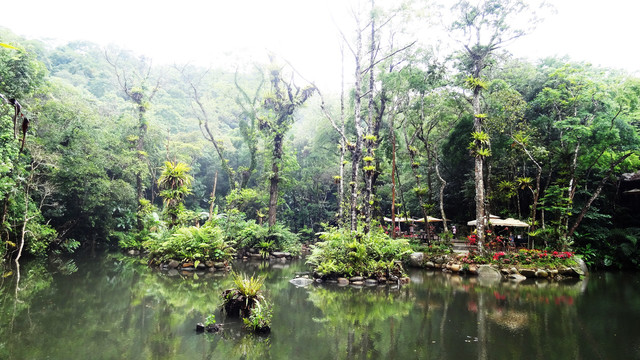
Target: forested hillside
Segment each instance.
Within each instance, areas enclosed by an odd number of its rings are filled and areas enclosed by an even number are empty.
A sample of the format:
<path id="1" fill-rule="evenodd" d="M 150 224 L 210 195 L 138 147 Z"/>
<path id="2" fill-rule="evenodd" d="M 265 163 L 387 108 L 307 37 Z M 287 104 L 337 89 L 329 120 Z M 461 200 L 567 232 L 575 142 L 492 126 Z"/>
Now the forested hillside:
<path id="1" fill-rule="evenodd" d="M 317 88 L 285 60 L 267 54 L 250 69 L 205 68 L 192 65 L 161 65 L 126 49 L 104 48 L 83 41 L 57 46 L 18 37 L 5 28 L 0 33 L 0 134 L 1 255 L 4 259 L 101 246 L 140 248 L 144 242 L 158 238 L 159 228 L 169 232 L 213 222 L 221 232 L 237 236 L 236 248 L 242 245 L 243 228 L 279 227 L 284 245 L 309 240 L 327 225 L 369 229 L 391 215 L 446 218 L 439 232 L 450 233 L 454 223 L 460 236 L 471 233 L 465 223 L 477 217 L 477 167 L 481 168 L 484 213 L 521 219 L 531 224 L 526 233 L 541 247 L 574 250 L 595 266 L 640 267 L 640 210 L 633 180 L 625 181 L 621 174 L 640 172 L 640 79 L 615 69 L 605 69 L 564 58 L 551 58 L 532 63 L 511 57 L 501 45 L 475 43 L 448 50 L 447 56 L 409 41 L 398 43 L 391 28 L 401 18 L 373 11 L 371 22 L 384 25 L 364 29 L 345 50 L 345 60 L 355 65 L 355 72 L 343 74 L 343 91 Z M 457 23 L 458 30 L 472 25 Z"/>

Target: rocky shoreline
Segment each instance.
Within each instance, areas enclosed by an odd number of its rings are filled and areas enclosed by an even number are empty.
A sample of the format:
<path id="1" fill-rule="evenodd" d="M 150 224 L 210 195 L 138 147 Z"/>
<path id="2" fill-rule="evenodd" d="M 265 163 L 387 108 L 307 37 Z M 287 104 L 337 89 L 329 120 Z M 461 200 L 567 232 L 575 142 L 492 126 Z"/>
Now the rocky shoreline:
<path id="1" fill-rule="evenodd" d="M 578 278 L 588 275 L 588 270 L 585 263 L 580 258 L 575 258 L 577 266 L 561 266 L 554 268 L 523 266 L 515 264 L 508 267 L 491 264 L 467 264 L 460 261 L 465 255 L 453 254 L 429 256 L 428 254 L 418 252 L 411 254 L 409 265 L 414 267 L 438 270 L 454 273 L 462 273 L 476 276 L 520 280 L 535 278 L 554 280 L 561 280 L 565 278 Z"/>

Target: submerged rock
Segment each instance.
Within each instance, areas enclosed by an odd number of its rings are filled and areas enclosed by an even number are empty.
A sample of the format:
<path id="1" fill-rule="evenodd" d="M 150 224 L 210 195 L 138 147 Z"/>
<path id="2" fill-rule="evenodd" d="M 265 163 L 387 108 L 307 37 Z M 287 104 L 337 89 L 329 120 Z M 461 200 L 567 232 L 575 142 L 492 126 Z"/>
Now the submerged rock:
<path id="1" fill-rule="evenodd" d="M 516 273 L 513 273 L 508 276 L 508 278 L 511 280 L 513 280 L 517 282 L 523 281 L 527 279 L 526 277 L 520 274 Z"/>
<path id="2" fill-rule="evenodd" d="M 174 269 L 170 269 L 167 274 L 171 277 L 179 275 L 179 274 L 178 270 Z"/>
<path id="3" fill-rule="evenodd" d="M 301 277 L 297 278 L 296 278 L 289 280 L 289 282 L 297 287 L 304 287 L 308 286 L 314 282 L 312 279 Z"/>
<path id="4" fill-rule="evenodd" d="M 218 332 L 222 330 L 222 326 L 218 324 L 206 325 L 206 326 L 202 323 L 197 323 L 196 328 L 196 332 L 201 333 L 205 331 L 212 333 Z"/>

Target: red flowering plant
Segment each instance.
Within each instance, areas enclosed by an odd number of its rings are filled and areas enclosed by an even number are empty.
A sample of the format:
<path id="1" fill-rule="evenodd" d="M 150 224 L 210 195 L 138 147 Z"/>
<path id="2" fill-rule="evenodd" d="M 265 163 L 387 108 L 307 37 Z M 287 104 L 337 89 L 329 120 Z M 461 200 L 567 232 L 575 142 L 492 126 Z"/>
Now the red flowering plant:
<path id="1" fill-rule="evenodd" d="M 489 260 L 485 257 L 484 257 L 477 252 L 475 251 L 470 251 L 468 254 L 462 257 L 458 258 L 458 260 L 464 264 L 484 264 L 489 263 Z"/>
<path id="2" fill-rule="evenodd" d="M 470 245 L 476 245 L 477 243 L 477 236 L 474 234 L 467 236 L 469 246 Z"/>

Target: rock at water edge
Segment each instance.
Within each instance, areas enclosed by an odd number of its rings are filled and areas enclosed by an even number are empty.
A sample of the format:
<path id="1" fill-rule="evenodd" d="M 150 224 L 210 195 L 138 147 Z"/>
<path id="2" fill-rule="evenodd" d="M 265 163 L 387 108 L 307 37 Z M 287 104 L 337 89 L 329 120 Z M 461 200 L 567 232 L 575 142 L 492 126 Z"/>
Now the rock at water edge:
<path id="1" fill-rule="evenodd" d="M 424 259 L 424 253 L 418 252 L 414 253 L 413 252 L 410 256 L 410 260 L 409 262 L 411 266 L 416 267 L 421 267 Z"/>
<path id="2" fill-rule="evenodd" d="M 478 275 L 480 278 L 487 279 L 501 279 L 502 277 L 500 271 L 493 267 L 489 265 L 479 265 L 478 268 Z"/>
<path id="3" fill-rule="evenodd" d="M 535 276 L 539 278 L 547 278 L 548 276 L 548 272 L 542 269 L 538 269 L 535 273 Z"/>
<path id="4" fill-rule="evenodd" d="M 588 275 L 588 269 L 585 262 L 580 258 L 578 257 L 574 257 L 574 260 L 579 264 L 570 268 L 579 276 L 584 276 Z"/>

